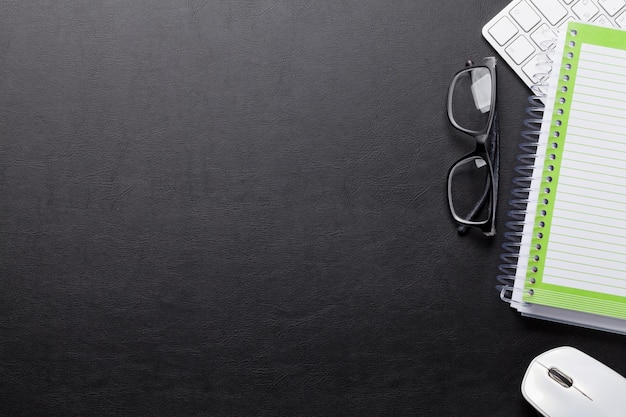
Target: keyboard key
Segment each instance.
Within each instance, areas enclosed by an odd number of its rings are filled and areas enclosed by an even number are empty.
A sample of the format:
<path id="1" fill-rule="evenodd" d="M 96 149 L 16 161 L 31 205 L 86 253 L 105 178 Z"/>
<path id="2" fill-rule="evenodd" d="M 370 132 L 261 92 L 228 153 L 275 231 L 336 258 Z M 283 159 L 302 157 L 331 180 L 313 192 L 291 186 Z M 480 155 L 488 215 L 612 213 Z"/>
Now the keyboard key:
<path id="1" fill-rule="evenodd" d="M 545 58 L 542 54 L 538 54 L 533 57 L 529 62 L 522 67 L 522 71 L 526 74 L 533 83 L 540 81 L 538 75 L 543 74 L 544 77 L 547 77 L 546 73 L 550 72 Z"/>
<path id="2" fill-rule="evenodd" d="M 530 0 L 533 4 L 546 18 L 552 25 L 555 25 L 567 15 L 567 10 L 560 4 L 558 0 Z"/>
<path id="3" fill-rule="evenodd" d="M 514 35 L 518 33 L 518 30 L 512 21 L 508 17 L 504 16 L 488 30 L 488 31 L 499 44 L 502 45 L 506 44 Z"/>
<path id="4" fill-rule="evenodd" d="M 625 6 L 626 6 L 626 1 L 624 0 L 599 0 L 598 2 L 603 9 L 611 16 L 613 16 L 621 9 Z"/>
<path id="5" fill-rule="evenodd" d="M 603 15 L 599 15 L 594 21 L 595 24 L 611 27 L 613 26 L 611 22 L 607 17 Z"/>
<path id="6" fill-rule="evenodd" d="M 515 20 L 522 28 L 526 32 L 530 31 L 534 26 L 538 24 L 540 20 L 540 16 L 532 9 L 528 3 L 522 1 L 510 11 L 510 14 Z"/>
<path id="7" fill-rule="evenodd" d="M 620 28 L 625 29 L 626 29 L 626 11 L 622 13 L 615 19 L 615 22 Z"/>
<path id="8" fill-rule="evenodd" d="M 548 26 L 544 23 L 535 30 L 530 36 L 540 49 L 544 51 L 551 47 L 555 45 L 556 40 L 557 36 L 554 30 L 550 30 Z"/>
<path id="9" fill-rule="evenodd" d="M 525 61 L 535 50 L 531 43 L 524 37 L 520 36 L 508 46 L 505 50 L 514 61 L 518 65 Z"/>
<path id="10" fill-rule="evenodd" d="M 578 18 L 584 21 L 590 21 L 600 10 L 589 0 L 581 0 L 573 6 L 572 10 Z"/>

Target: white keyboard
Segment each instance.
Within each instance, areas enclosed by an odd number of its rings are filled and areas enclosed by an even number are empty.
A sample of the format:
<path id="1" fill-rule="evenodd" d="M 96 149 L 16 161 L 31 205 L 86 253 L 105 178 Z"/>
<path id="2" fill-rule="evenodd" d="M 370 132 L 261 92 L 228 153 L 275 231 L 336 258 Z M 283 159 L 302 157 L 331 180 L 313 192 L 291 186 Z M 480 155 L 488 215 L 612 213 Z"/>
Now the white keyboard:
<path id="1" fill-rule="evenodd" d="M 583 21 L 626 29 L 626 0 L 514 0 L 509 4 L 483 27 L 482 32 L 483 36 L 518 75 L 529 87 L 534 84 L 533 75 L 537 73 L 536 63 L 541 59 L 538 55 L 547 49 L 555 33 L 549 30 L 563 27 L 571 20 Z"/>

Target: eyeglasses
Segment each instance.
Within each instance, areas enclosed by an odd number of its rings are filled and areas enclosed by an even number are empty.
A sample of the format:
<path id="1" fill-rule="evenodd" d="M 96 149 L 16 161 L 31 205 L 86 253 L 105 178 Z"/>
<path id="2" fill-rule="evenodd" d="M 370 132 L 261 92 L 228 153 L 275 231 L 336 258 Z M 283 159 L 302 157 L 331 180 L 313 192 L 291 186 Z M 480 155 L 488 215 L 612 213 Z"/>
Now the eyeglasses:
<path id="1" fill-rule="evenodd" d="M 447 109 L 448 117 L 452 125 L 459 130 L 475 138 L 475 149 L 454 163 L 448 172 L 447 187 L 448 204 L 453 218 L 458 224 L 458 233 L 464 235 L 469 227 L 474 227 L 482 231 L 485 236 L 494 236 L 498 188 L 499 152 L 499 128 L 496 107 L 496 58 L 487 56 L 478 66 L 468 61 L 466 67 L 455 75 L 449 87 Z"/>

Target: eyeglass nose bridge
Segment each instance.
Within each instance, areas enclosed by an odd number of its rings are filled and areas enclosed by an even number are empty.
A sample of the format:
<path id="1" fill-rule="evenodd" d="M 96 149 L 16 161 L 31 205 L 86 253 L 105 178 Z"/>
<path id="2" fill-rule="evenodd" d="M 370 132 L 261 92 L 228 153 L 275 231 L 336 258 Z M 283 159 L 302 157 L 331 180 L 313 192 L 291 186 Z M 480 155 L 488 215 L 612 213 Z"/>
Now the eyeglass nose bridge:
<path id="1" fill-rule="evenodd" d="M 489 132 L 486 133 L 477 135 L 474 136 L 474 137 L 477 143 L 483 145 L 485 145 L 489 136 Z"/>

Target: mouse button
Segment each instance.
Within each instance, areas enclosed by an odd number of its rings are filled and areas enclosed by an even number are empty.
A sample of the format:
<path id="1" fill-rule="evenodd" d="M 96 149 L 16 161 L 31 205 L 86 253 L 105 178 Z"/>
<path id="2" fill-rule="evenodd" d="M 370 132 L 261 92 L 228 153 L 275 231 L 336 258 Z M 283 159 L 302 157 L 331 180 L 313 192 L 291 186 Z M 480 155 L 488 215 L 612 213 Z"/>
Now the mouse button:
<path id="1" fill-rule="evenodd" d="M 579 363 L 590 357 L 577 349 L 567 346 L 563 346 L 548 351 L 536 358 L 538 361 L 547 368 L 554 367 L 561 369 L 568 369 L 573 364 Z"/>
<path id="2" fill-rule="evenodd" d="M 571 401 L 567 398 L 571 396 L 563 387 L 553 381 L 547 374 L 547 369 L 536 362 L 532 362 L 527 371 L 522 382 L 522 393 L 524 398 L 535 408 L 544 415 L 553 417 L 561 416 L 565 417 L 569 415 L 563 411 L 563 404 Z"/>
<path id="3" fill-rule="evenodd" d="M 601 362 L 589 356 L 585 355 L 580 357 L 576 362 L 571 362 L 567 368 L 559 368 L 567 373 L 573 379 L 576 386 L 588 385 L 592 390 L 597 391 L 593 388 L 604 386 L 622 386 L 626 380 L 616 372 Z"/>
<path id="4" fill-rule="evenodd" d="M 608 404 L 620 405 L 620 410 L 626 409 L 626 380 L 619 374 L 606 366 L 601 367 L 588 370 L 587 374 L 575 381 L 575 387 L 593 399 L 595 405 Z"/>

